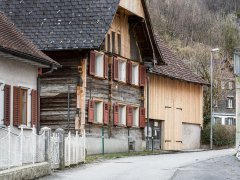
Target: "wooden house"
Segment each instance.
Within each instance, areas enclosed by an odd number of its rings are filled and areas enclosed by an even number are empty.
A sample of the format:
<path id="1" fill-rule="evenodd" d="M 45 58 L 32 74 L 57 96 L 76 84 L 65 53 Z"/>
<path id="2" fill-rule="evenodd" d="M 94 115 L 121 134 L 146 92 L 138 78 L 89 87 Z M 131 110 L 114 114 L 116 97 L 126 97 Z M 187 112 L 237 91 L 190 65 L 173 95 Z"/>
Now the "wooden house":
<path id="1" fill-rule="evenodd" d="M 54 69 L 60 66 L 54 61 L 50 58 L 44 54 L 31 42 L 25 37 L 22 34 L 4 14 L 0 10 L 0 127 L 1 127 L 0 131 L 1 135 L 8 132 L 6 129 L 9 125 L 13 131 L 17 132 L 21 126 L 24 128 L 29 129 L 33 127 L 33 125 L 38 126 L 38 114 L 39 110 L 38 99 L 38 91 L 37 93 L 38 86 L 37 82 L 38 74 L 38 68 L 48 68 L 52 67 Z"/>
<path id="2" fill-rule="evenodd" d="M 191 71 L 176 54 L 174 54 L 166 44 L 156 35 L 157 40 L 161 53 L 166 65 L 153 67 L 149 69 L 149 115 L 153 138 L 153 145 L 156 149 L 160 148 L 166 150 L 173 150 L 196 149 L 200 148 L 201 129 L 203 124 L 203 85 L 206 85 L 206 82 Z"/>
<path id="3" fill-rule="evenodd" d="M 5 10 L 18 27 L 50 57 L 62 65 L 62 68 L 42 77 L 41 82 L 41 126 L 48 126 L 53 129 L 62 128 L 66 130 L 79 131 L 85 130 L 87 134 L 86 145 L 89 154 L 99 153 L 103 151 L 110 152 L 128 151 L 130 149 L 143 150 L 146 146 L 144 131 L 146 119 L 145 96 L 146 76 L 149 70 L 151 79 L 163 77 L 161 72 L 157 72 L 158 67 L 166 64 L 159 44 L 154 34 L 146 5 L 144 0 L 81 0 L 77 1 L 71 0 L 61 2 L 57 0 L 47 1 L 39 1 L 26 0 L 20 4 L 12 0 L 2 4 L 0 8 Z M 151 119 L 165 120 L 161 117 L 155 116 L 156 109 L 155 96 L 151 108 Z M 166 125 L 171 133 L 172 125 Z M 177 78 L 176 82 L 182 83 L 182 79 Z M 198 100 L 203 100 L 199 93 Z M 167 86 L 168 82 L 165 83 L 161 87 Z M 43 68 L 43 72 L 49 70 Z"/>

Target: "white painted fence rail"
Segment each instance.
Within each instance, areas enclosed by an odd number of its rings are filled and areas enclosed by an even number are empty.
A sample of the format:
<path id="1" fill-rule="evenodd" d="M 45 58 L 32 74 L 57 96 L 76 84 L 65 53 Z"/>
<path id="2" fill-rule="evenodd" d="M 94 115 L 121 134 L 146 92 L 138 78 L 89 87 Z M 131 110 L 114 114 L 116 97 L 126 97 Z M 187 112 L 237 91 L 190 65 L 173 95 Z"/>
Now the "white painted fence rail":
<path id="1" fill-rule="evenodd" d="M 0 138 L 0 169 L 8 169 L 12 167 L 21 166 L 25 164 L 34 164 L 40 162 L 44 162 L 45 160 L 45 135 L 43 134 L 38 135 L 37 136 L 35 127 L 32 128 L 31 132 L 29 132 L 29 130 L 24 131 L 22 127 L 21 130 L 19 134 L 12 132 L 10 127 L 8 127 L 4 136 Z"/>

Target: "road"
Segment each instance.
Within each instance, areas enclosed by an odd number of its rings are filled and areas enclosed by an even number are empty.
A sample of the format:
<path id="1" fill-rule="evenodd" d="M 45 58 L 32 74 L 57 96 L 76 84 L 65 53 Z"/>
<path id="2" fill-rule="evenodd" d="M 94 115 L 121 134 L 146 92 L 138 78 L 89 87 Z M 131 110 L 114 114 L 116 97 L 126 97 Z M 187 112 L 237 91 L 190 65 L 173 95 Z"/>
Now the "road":
<path id="1" fill-rule="evenodd" d="M 50 176 L 40 179 L 43 180 L 191 180 L 196 179 L 205 180 L 240 179 L 240 162 L 233 155 L 235 150 L 231 149 L 226 150 L 194 152 L 175 154 L 168 154 L 148 156 L 131 157 L 112 160 L 104 161 L 104 162 L 86 165 L 61 172 L 55 172 Z"/>

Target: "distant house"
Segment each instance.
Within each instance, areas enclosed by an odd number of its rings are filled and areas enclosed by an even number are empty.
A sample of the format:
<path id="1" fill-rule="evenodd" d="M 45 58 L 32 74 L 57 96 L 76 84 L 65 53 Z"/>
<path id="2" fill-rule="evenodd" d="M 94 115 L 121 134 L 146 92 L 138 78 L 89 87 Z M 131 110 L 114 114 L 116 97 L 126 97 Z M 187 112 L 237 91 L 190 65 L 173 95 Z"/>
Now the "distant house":
<path id="1" fill-rule="evenodd" d="M 236 96 L 235 79 L 233 71 L 233 69 L 229 63 L 225 62 L 222 69 L 223 75 L 223 76 L 220 83 L 221 83 L 221 96 L 217 99 L 214 102 L 214 124 L 217 124 L 235 126 L 236 124 Z"/>
<path id="2" fill-rule="evenodd" d="M 23 32 L 28 37 L 40 47 L 42 51 L 62 65 L 62 68 L 41 78 L 41 126 L 48 126 L 54 129 L 60 128 L 73 131 L 86 131 L 86 137 L 87 153 L 92 154 L 104 152 L 123 152 L 131 149 L 137 151 L 144 150 L 146 146 L 144 129 L 148 112 L 146 110 L 146 76 L 150 76 L 150 82 L 156 82 L 155 78 L 164 79 L 169 72 L 168 80 L 160 85 L 168 87 L 173 77 L 176 84 L 184 84 L 188 88 L 185 93 L 196 93 L 192 95 L 198 100 L 197 106 L 191 101 L 200 118 L 187 119 L 186 122 L 197 123 L 197 136 L 199 137 L 202 113 L 201 108 L 202 95 L 201 87 L 203 82 L 187 69 L 184 65 L 172 59 L 168 62 L 167 55 L 161 44 L 154 35 L 145 0 L 101 0 L 93 1 L 85 0 L 60 2 L 56 0 L 50 1 L 38 1 L 26 0 L 20 4 L 12 0 L 1 4 L 1 8 L 5 10 L 8 15 Z M 155 101 L 161 102 L 160 94 L 164 93 L 159 90 L 158 94 L 150 94 L 153 100 L 150 112 L 151 123 L 156 124 L 165 118 L 160 117 L 163 112 Z M 171 125 L 167 124 L 161 132 L 167 132 L 171 134 L 183 128 L 182 126 L 173 126 L 175 119 L 171 119 L 172 112 L 166 112 L 169 116 Z M 188 80 L 176 71 L 187 71 L 183 74 L 190 79 L 196 77 L 194 82 Z M 186 96 L 175 93 L 183 102 Z M 172 146 L 163 145 L 163 149 L 176 149 Z M 174 140 L 163 134 L 166 142 Z M 174 66 L 175 71 L 167 72 Z M 194 84 L 190 86 L 187 82 Z M 159 68 L 164 65 L 164 69 Z M 156 117 L 154 113 L 159 113 Z M 172 104 L 163 104 L 167 106 Z"/>
<path id="3" fill-rule="evenodd" d="M 36 46 L 23 36 L 21 32 L 8 20 L 4 13 L 0 12 L 0 122 L 1 130 L 8 126 L 15 127 L 16 131 L 21 125 L 25 128 L 31 128 L 33 125 L 38 126 L 38 116 L 39 112 L 38 99 L 38 88 L 37 84 L 38 72 L 38 68 L 47 68 L 52 67 L 54 68 L 60 65 L 54 61 L 50 58 L 41 52 Z"/>

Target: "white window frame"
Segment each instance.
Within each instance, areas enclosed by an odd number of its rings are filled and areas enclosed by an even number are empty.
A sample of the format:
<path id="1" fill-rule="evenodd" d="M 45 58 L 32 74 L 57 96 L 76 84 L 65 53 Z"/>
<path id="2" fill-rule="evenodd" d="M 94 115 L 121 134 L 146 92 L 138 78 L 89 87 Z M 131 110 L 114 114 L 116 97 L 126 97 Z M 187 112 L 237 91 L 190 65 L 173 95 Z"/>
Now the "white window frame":
<path id="1" fill-rule="evenodd" d="M 103 53 L 96 51 L 95 52 L 95 76 L 97 77 L 104 78 L 104 53 Z"/>
<path id="2" fill-rule="evenodd" d="M 227 108 L 232 109 L 233 107 L 233 99 L 234 101 L 233 97 L 228 97 L 227 100 Z"/>
<path id="3" fill-rule="evenodd" d="M 139 106 L 133 106 L 133 127 L 139 127 Z"/>
<path id="4" fill-rule="evenodd" d="M 139 64 L 137 63 L 132 63 L 132 84 L 138 86 L 139 84 Z"/>
<path id="5" fill-rule="evenodd" d="M 225 82 L 223 80 L 221 83 L 221 87 L 224 91 L 225 87 Z"/>
<path id="6" fill-rule="evenodd" d="M 103 107 L 104 109 L 103 105 L 103 101 L 97 100 L 95 100 L 94 105 L 94 123 L 98 123 L 102 124 L 103 122 L 103 112 L 104 114 Z"/>
<path id="7" fill-rule="evenodd" d="M 118 62 L 118 69 L 119 81 L 126 83 L 126 80 L 127 76 L 126 78 L 127 73 L 126 75 L 127 67 L 127 61 L 123 59 L 119 59 Z"/>
<path id="8" fill-rule="evenodd" d="M 122 126 L 126 126 L 127 119 L 126 114 L 127 110 L 126 105 L 122 104 L 119 104 L 119 119 L 118 117 L 119 121 L 119 125 Z"/>

